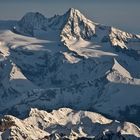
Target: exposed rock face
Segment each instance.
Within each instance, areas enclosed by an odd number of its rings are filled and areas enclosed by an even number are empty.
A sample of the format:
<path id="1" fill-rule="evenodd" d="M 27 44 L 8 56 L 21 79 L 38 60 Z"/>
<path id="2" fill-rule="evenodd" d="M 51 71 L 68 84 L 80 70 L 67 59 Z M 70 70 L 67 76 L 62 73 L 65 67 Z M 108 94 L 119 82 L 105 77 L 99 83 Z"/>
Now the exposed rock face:
<path id="1" fill-rule="evenodd" d="M 131 139 L 136 140 L 140 139 L 140 130 L 137 126 L 133 124 L 128 122 L 124 122 L 122 123 L 118 121 L 113 121 L 106 118 L 99 114 L 91 112 L 83 111 L 76 111 L 66 108 L 60 108 L 62 109 L 52 111 L 50 113 L 36 109 L 31 109 L 29 116 L 29 117 L 23 120 L 18 119 L 12 116 L 5 116 L 1 121 L 2 133 L 1 135 L 3 140 L 11 139 L 16 140 L 26 140 L 24 139 L 34 140 L 38 139 L 43 140 L 48 140 L 46 139 L 54 140 L 67 139 L 74 140 L 76 139 L 81 140 L 85 139 L 102 140 L 127 140 Z"/>

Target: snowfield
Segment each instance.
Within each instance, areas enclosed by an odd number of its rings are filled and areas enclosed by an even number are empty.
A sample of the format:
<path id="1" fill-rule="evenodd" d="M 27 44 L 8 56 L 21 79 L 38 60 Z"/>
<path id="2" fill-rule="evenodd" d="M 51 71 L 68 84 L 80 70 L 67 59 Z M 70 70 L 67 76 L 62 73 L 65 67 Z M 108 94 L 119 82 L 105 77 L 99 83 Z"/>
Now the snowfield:
<path id="1" fill-rule="evenodd" d="M 34 127 L 29 126 L 30 121 L 25 121 L 33 117 L 32 116 L 22 121 L 14 117 L 24 118 L 28 116 L 30 108 L 36 108 L 48 111 L 61 108 L 66 107 L 76 110 L 94 111 L 104 115 L 110 119 L 115 120 L 135 123 L 136 125 L 140 126 L 140 118 L 139 120 L 140 111 L 140 36 L 125 32 L 118 29 L 100 24 L 92 21 L 88 19 L 76 9 L 71 8 L 63 15 L 58 15 L 48 18 L 39 13 L 28 13 L 19 21 L 0 21 L 0 115 L 14 115 L 15 117 L 9 116 L 10 120 L 14 120 L 17 126 L 8 127 L 2 134 L 4 137 L 11 136 L 12 131 L 18 131 L 17 138 L 22 140 L 23 138 L 20 132 L 23 131 L 25 136 L 30 136 L 30 139 L 38 139 L 50 135 L 54 132 L 54 137 L 57 137 L 57 132 L 53 129 L 57 127 L 56 131 L 64 130 L 65 127 L 75 128 L 74 132 L 67 130 L 65 135 L 72 139 L 70 134 L 75 133 L 75 137 L 97 136 L 97 132 L 93 132 L 94 128 L 99 129 L 104 136 L 104 123 L 107 124 L 107 119 L 103 118 L 103 124 L 99 121 L 101 127 L 95 127 L 94 125 L 96 120 L 94 120 L 94 113 L 88 113 L 87 119 L 84 119 L 86 127 L 83 129 L 81 119 L 86 112 L 81 113 L 77 112 L 77 116 L 72 114 L 72 110 L 68 109 L 62 109 L 64 113 L 61 121 L 59 114 L 60 110 L 55 114 L 51 116 L 51 118 L 55 117 L 62 122 L 53 122 L 54 128 L 48 128 L 46 123 L 44 127 L 45 120 L 36 126 L 35 123 L 39 123 L 36 119 L 40 119 L 40 116 L 31 122 Z M 121 125 L 121 135 L 127 134 L 122 126 L 126 124 L 126 128 L 131 129 L 128 134 L 139 137 L 139 132 L 138 127 L 138 133 L 132 130 L 128 123 L 123 124 L 124 123 L 115 122 L 115 126 Z M 114 132 L 109 126 L 110 135 L 114 135 L 115 138 L 117 130 Z M 70 112 L 72 119 L 66 114 Z M 135 124 L 130 124 L 131 126 L 136 128 Z M 34 110 L 36 112 L 42 113 L 42 111 Z M 87 128 L 93 120 L 91 127 Z M 44 114 L 51 114 L 45 112 Z M 19 124 L 18 130 L 16 129 Z M 33 130 L 36 134 L 32 133 Z"/>

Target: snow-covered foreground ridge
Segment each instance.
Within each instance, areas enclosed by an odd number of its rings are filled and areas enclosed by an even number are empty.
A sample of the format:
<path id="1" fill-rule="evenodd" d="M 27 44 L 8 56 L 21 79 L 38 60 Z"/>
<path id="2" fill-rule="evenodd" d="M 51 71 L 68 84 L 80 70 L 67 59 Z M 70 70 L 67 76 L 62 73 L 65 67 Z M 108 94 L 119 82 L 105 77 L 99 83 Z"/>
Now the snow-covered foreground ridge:
<path id="1" fill-rule="evenodd" d="M 1 120 L 0 122 L 1 136 L 3 140 L 11 139 L 14 140 L 26 140 L 24 139 L 33 140 L 49 140 L 47 139 L 53 140 L 68 139 L 72 140 L 81 139 L 85 139 L 87 138 L 95 140 L 136 140 L 140 139 L 140 128 L 133 124 L 128 122 L 125 122 L 113 121 L 104 117 L 101 115 L 96 113 L 85 111 L 75 111 L 71 109 L 65 108 L 60 108 L 62 109 L 52 111 L 50 113 L 36 109 L 31 109 L 30 113 L 28 118 L 21 120 L 15 117 L 8 115 L 4 116 Z"/>
<path id="2" fill-rule="evenodd" d="M 31 108 L 39 108 L 45 110 L 51 110 L 63 107 L 67 107 L 78 110 L 86 110 L 99 112 L 113 119 L 129 121 L 140 125 L 140 121 L 139 117 L 140 113 L 140 51 L 140 36 L 122 31 L 113 27 L 105 26 L 94 22 L 88 19 L 76 9 L 71 8 L 63 15 L 56 15 L 51 18 L 47 18 L 39 13 L 27 13 L 20 21 L 10 22 L 11 21 L 4 22 L 0 22 L 0 114 L 4 115 L 7 114 L 16 116 L 22 118 L 26 116 Z"/>

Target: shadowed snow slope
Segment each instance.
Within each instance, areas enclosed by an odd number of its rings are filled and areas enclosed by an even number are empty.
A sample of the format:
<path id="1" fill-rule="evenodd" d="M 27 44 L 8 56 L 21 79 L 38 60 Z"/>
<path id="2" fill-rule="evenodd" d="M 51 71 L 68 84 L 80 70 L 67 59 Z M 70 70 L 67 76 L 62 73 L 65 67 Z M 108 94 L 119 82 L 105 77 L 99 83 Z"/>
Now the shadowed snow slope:
<path id="1" fill-rule="evenodd" d="M 129 121 L 140 125 L 140 121 L 139 117 L 140 113 L 140 56 L 140 36 L 122 31 L 113 27 L 105 26 L 94 22 L 88 19 L 76 9 L 71 8 L 63 15 L 55 15 L 54 17 L 48 18 L 39 13 L 27 13 L 20 21 L 14 22 L 9 21 L 9 23 L 0 22 L 0 26 L 5 27 L 0 29 L 0 114 L 4 115 L 7 114 L 22 118 L 26 117 L 31 107 L 46 110 L 51 110 L 63 107 L 67 107 L 78 110 L 86 110 L 99 112 L 111 118 L 123 121 Z M 77 128 L 76 133 L 78 131 L 84 136 L 85 131 L 81 128 Z M 38 131 L 38 135 L 46 136 L 46 132 Z M 60 130 L 63 129 L 60 125 Z"/>
<path id="2" fill-rule="evenodd" d="M 137 126 L 133 124 L 128 122 L 124 122 L 114 121 L 108 119 L 99 114 L 91 112 L 85 111 L 76 111 L 66 108 L 62 108 L 58 110 L 55 110 L 50 113 L 36 109 L 31 109 L 30 113 L 28 118 L 21 120 L 9 115 L 5 116 L 1 119 L 1 123 L 0 128 L 2 132 L 1 135 L 3 140 L 11 139 L 18 140 L 23 140 L 27 139 L 31 140 L 42 139 L 58 140 L 63 139 L 72 139 L 70 140 L 79 139 L 84 139 L 89 138 L 96 140 L 101 140 L 105 139 L 109 140 L 127 140 L 131 139 L 136 140 L 140 139 L 140 130 Z"/>

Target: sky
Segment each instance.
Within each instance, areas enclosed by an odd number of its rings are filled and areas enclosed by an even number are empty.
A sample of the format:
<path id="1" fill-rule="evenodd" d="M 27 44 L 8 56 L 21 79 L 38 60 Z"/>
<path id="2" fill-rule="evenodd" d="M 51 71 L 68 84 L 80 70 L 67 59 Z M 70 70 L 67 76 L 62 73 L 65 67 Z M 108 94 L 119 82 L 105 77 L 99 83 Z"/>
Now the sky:
<path id="1" fill-rule="evenodd" d="M 39 12 L 43 14 L 47 17 L 51 17 L 55 14 L 64 14 L 68 9 L 72 7 L 77 9 L 81 11 L 84 15 L 94 21 L 102 24 L 116 27 L 124 30 L 130 32 L 140 34 L 140 0 L 0 0 L 0 20 L 17 20 L 21 19 L 23 15 L 28 12 Z"/>

